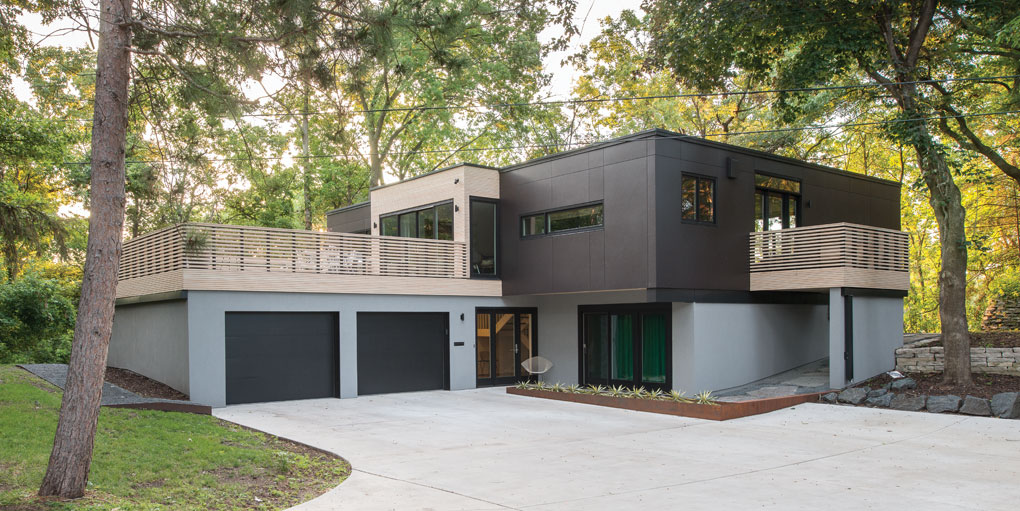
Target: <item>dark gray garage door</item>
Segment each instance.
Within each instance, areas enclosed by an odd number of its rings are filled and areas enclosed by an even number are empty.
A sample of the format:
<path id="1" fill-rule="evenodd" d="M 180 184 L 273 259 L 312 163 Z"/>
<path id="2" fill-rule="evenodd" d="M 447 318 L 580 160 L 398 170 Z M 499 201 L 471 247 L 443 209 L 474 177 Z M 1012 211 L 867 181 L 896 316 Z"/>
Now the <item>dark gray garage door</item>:
<path id="1" fill-rule="evenodd" d="M 448 348 L 447 333 L 448 313 L 375 313 L 357 314 L 358 395 L 414 391 L 448 389 Z"/>
<path id="2" fill-rule="evenodd" d="M 228 404 L 333 397 L 338 395 L 338 366 L 337 361 L 338 313 L 318 312 L 227 312 L 225 317 L 226 379 L 226 400 Z"/>

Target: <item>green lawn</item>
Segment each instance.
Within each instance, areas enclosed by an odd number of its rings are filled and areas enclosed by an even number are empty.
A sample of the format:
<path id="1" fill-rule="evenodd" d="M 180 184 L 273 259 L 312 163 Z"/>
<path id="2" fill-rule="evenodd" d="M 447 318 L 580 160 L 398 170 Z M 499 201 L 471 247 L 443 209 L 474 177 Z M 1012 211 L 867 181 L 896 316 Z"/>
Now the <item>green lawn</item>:
<path id="1" fill-rule="evenodd" d="M 61 398 L 60 390 L 17 367 L 0 365 L 0 510 L 137 510 L 282 509 L 312 498 L 337 485 L 349 475 L 349 466 L 346 462 L 212 417 L 181 413 L 103 408 L 100 415 L 88 492 L 84 498 L 73 501 L 42 500 L 35 496 L 45 470 L 52 444 Z"/>

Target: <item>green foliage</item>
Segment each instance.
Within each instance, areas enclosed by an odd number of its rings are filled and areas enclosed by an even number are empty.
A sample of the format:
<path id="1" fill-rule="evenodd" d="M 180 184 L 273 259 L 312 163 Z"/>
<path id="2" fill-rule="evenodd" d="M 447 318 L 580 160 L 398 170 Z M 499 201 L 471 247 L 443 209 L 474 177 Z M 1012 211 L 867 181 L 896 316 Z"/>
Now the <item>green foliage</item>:
<path id="1" fill-rule="evenodd" d="M 33 274 L 28 274 L 17 280 L 0 284 L 0 363 L 66 363 L 69 358 L 75 320 L 77 287 L 74 281 L 46 278 Z"/>
<path id="2" fill-rule="evenodd" d="M 292 450 L 278 439 L 207 416 L 169 412 L 103 408 L 100 414 L 87 496 L 73 503 L 73 509 L 109 509 L 134 510 L 167 509 L 193 510 L 266 508 L 279 509 L 291 506 L 333 488 L 349 475 L 350 466 L 342 460 Z M 48 509 L 35 495 L 43 475 L 52 445 L 61 400 L 60 391 L 16 367 L 0 366 L 0 455 L 4 468 L 0 472 L 0 509 Z M 254 505 L 256 496 L 264 502 Z"/>

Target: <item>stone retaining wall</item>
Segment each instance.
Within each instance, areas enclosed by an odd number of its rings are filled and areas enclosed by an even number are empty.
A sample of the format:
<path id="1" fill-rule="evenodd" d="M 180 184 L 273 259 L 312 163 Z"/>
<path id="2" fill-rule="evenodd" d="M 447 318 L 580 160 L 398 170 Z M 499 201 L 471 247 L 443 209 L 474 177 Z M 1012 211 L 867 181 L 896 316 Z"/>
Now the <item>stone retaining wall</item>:
<path id="1" fill-rule="evenodd" d="M 973 372 L 1016 375 L 1020 376 L 1020 347 L 1014 348 L 975 348 L 971 347 L 971 367 Z M 907 346 L 896 350 L 896 369 L 905 372 L 912 372 L 929 373 L 942 372 L 944 368 L 944 347 L 917 347 Z"/>
<path id="2" fill-rule="evenodd" d="M 1008 297 L 1001 297 L 991 301 L 983 316 L 982 329 L 988 331 L 1016 330 L 1020 330 L 1020 299 Z"/>

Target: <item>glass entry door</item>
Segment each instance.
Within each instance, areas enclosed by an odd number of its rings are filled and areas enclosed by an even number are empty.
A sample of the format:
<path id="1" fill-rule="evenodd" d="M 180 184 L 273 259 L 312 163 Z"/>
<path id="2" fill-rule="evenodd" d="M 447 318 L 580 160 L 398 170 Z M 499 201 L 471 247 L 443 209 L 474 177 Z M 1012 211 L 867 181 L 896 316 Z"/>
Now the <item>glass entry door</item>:
<path id="1" fill-rule="evenodd" d="M 671 355 L 670 312 L 657 307 L 640 309 L 632 306 L 616 309 L 598 306 L 581 308 L 581 380 L 584 385 L 623 386 L 643 386 L 648 389 L 659 388 L 667 391 L 670 386 Z"/>
<path id="2" fill-rule="evenodd" d="M 507 385 L 533 378 L 521 366 L 522 362 L 537 354 L 536 309 L 478 309 L 476 315 L 476 373 L 478 386 Z"/>

